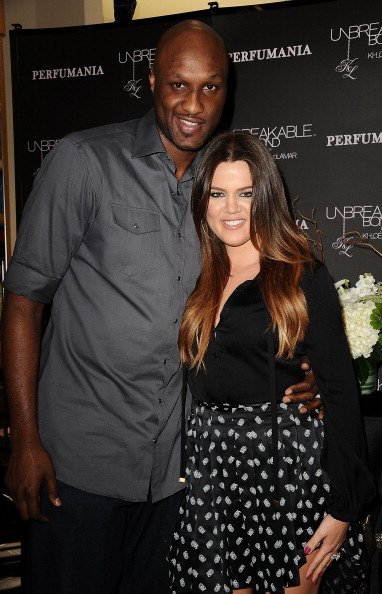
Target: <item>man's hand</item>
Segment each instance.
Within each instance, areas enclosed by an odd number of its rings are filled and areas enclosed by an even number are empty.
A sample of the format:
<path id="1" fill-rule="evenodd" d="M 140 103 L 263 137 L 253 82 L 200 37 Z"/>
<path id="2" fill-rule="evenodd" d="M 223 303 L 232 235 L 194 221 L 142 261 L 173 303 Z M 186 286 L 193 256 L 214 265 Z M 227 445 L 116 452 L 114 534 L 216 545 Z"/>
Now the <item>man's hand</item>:
<path id="1" fill-rule="evenodd" d="M 321 399 L 316 397 L 318 393 L 318 388 L 315 382 L 315 378 L 312 370 L 310 364 L 309 358 L 305 356 L 301 358 L 301 363 L 300 367 L 304 370 L 305 378 L 303 382 L 288 387 L 285 391 L 285 395 L 282 400 L 282 402 L 287 404 L 292 403 L 304 403 L 304 406 L 299 408 L 299 413 L 307 413 L 317 409 L 318 411 L 319 418 L 323 418 L 323 411 Z"/>
<path id="2" fill-rule="evenodd" d="M 48 522 L 49 518 L 40 512 L 40 486 L 45 483 L 49 499 L 53 505 L 57 507 L 61 506 L 61 501 L 58 496 L 55 472 L 50 456 L 43 447 L 40 441 L 31 443 L 13 443 L 9 464 L 5 480 L 5 485 L 15 504 L 19 511 L 20 515 L 23 520 L 33 519 L 43 522 Z"/>
<path id="3" fill-rule="evenodd" d="M 23 520 L 31 518 L 45 522 L 49 519 L 41 513 L 39 500 L 41 484 L 45 483 L 50 501 L 57 506 L 61 505 L 58 495 L 54 468 L 50 457 L 41 443 L 37 422 L 37 388 L 42 328 L 42 319 L 45 305 L 15 294 L 7 293 L 3 308 L 2 325 L 2 356 L 4 385 L 9 407 L 12 449 L 6 480 L 6 485 Z"/>

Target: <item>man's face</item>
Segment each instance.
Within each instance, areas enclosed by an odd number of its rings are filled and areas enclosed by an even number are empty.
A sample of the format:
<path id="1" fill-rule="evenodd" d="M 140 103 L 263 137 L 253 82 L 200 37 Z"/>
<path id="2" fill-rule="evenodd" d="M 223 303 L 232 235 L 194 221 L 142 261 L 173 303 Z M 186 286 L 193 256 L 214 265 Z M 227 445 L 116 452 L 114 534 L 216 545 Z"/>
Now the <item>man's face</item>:
<path id="1" fill-rule="evenodd" d="M 219 122 L 224 104 L 226 92 L 227 60 L 223 49 L 214 38 L 204 33 L 187 31 L 170 42 L 166 51 L 162 51 L 155 68 L 150 75 L 150 85 L 154 96 L 157 125 L 165 147 L 173 159 L 181 151 L 196 152 L 203 146 L 212 134 Z"/>

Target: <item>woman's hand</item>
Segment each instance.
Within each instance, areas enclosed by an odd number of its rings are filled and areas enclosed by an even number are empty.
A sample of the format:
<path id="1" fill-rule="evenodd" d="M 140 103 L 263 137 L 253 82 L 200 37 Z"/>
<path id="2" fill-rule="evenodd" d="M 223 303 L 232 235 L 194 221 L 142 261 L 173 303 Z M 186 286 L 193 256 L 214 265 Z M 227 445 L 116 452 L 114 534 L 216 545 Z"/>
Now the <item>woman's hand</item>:
<path id="1" fill-rule="evenodd" d="M 332 562 L 336 562 L 332 557 L 341 547 L 346 537 L 346 534 L 350 523 L 337 520 L 328 514 L 322 521 L 315 533 L 306 544 L 304 551 L 308 559 L 311 553 L 316 552 L 314 557 L 308 568 L 306 575 L 306 579 L 312 578 L 313 583 L 316 583 L 318 579 Z M 320 548 L 316 551 L 315 550 L 321 542 Z"/>

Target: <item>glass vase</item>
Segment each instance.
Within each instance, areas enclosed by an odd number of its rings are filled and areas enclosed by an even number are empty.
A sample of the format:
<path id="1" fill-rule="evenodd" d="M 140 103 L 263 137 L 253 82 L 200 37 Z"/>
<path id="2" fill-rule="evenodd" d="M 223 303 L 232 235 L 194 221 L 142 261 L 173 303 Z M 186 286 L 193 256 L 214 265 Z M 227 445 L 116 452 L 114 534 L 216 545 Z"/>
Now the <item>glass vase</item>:
<path id="1" fill-rule="evenodd" d="M 370 365 L 368 374 L 366 379 L 364 383 L 359 382 L 360 384 L 360 390 L 362 395 L 368 395 L 374 393 L 376 389 L 377 371 L 376 367 Z"/>

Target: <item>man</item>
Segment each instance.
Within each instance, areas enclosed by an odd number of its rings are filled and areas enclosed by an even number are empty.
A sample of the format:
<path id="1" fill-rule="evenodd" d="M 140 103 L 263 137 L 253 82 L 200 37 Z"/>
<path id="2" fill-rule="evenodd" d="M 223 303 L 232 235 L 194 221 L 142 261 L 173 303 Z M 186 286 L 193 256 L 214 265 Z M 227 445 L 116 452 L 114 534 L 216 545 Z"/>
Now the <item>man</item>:
<path id="1" fill-rule="evenodd" d="M 39 173 L 24 214 L 15 251 L 4 283 L 8 292 L 3 325 L 3 362 L 12 425 L 12 453 L 6 482 L 23 519 L 31 519 L 26 549 L 26 592 L 41 594 L 116 594 L 168 594 L 166 558 L 180 502 L 179 466 L 180 380 L 177 336 L 184 304 L 198 276 L 199 248 L 188 203 L 199 152 L 218 124 L 225 101 L 228 61 L 222 40 L 210 27 L 195 21 L 185 21 L 168 30 L 159 43 L 150 81 L 156 108 L 141 119 L 68 135 L 47 157 Z M 42 316 L 46 303 L 52 303 L 50 322 L 42 338 Z"/>

